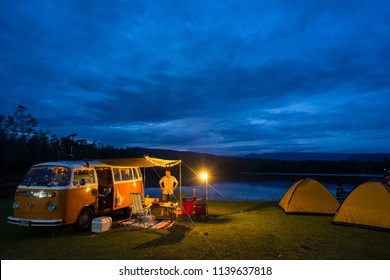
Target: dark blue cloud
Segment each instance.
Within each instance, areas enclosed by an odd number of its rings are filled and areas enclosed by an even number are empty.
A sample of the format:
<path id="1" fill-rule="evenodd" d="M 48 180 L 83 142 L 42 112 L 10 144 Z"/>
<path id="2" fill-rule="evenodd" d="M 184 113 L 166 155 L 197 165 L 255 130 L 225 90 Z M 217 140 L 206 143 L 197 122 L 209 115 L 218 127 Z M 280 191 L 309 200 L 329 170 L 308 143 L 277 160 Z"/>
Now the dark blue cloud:
<path id="1" fill-rule="evenodd" d="M 240 154 L 268 151 L 329 151 L 352 152 L 388 152 L 389 127 L 388 108 L 390 61 L 390 4 L 386 1 L 272 1 L 252 1 L 248 3 L 233 0 L 221 2 L 198 1 L 66 1 L 40 1 L 0 2 L 0 113 L 10 113 L 19 104 L 24 105 L 40 121 L 40 126 L 62 136 L 77 132 L 79 137 L 119 147 L 132 146 L 156 147 L 209 152 L 220 154 Z"/>

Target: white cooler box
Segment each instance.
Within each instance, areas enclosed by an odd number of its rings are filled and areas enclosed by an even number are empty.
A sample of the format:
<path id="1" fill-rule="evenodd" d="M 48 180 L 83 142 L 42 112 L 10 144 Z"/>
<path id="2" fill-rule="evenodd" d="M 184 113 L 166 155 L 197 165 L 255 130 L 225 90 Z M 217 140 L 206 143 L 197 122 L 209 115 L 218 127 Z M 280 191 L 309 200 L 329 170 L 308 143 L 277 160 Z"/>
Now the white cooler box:
<path id="1" fill-rule="evenodd" d="M 110 230 L 112 225 L 112 217 L 102 216 L 100 217 L 95 218 L 92 220 L 91 231 L 94 232 L 102 232 Z"/>

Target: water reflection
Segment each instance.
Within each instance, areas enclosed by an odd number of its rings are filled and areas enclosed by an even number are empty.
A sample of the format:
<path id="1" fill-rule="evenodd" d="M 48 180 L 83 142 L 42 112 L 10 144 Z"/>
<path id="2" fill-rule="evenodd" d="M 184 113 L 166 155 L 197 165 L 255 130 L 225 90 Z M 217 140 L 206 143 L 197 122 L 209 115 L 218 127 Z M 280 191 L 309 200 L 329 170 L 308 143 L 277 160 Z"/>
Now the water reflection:
<path id="1" fill-rule="evenodd" d="M 336 196 L 336 184 L 342 178 L 346 192 L 350 192 L 353 188 L 362 183 L 371 180 L 380 180 L 381 175 L 373 174 L 293 174 L 281 173 L 277 174 L 253 173 L 243 173 L 235 179 L 227 181 L 220 180 L 213 182 L 209 182 L 209 188 L 208 192 L 210 200 L 248 201 L 256 200 L 279 201 L 291 185 L 297 181 L 304 178 L 309 177 L 318 181 L 325 185 L 334 196 Z M 205 184 L 199 183 L 198 185 L 182 186 L 182 193 L 187 196 L 192 196 L 194 188 L 196 190 L 197 197 L 205 197 Z M 150 187 L 146 186 L 145 193 L 152 197 L 161 197 L 161 189 L 157 187 Z"/>

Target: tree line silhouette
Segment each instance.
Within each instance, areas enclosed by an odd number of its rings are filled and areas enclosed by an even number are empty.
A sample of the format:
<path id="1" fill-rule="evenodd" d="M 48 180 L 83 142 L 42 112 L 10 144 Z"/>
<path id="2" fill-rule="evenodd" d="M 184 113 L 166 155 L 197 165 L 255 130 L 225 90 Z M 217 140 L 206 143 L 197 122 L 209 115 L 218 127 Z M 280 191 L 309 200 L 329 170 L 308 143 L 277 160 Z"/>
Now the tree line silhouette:
<path id="1" fill-rule="evenodd" d="M 77 138 L 77 133 L 65 136 L 60 136 L 39 128 L 38 120 L 30 114 L 24 106 L 18 105 L 10 115 L 0 114 L 0 187 L 10 184 L 18 184 L 30 166 L 37 163 L 48 161 L 93 159 L 106 158 L 121 158 L 142 156 L 146 154 L 157 157 L 181 159 L 192 167 L 204 165 L 215 166 L 214 171 L 215 175 L 228 179 L 242 179 L 242 173 L 258 172 L 275 173 L 281 172 L 290 173 L 333 173 L 337 174 L 346 173 L 356 173 L 379 174 L 386 168 L 390 168 L 388 160 L 381 162 L 370 161 L 366 162 L 356 161 L 323 161 L 319 160 L 299 161 L 273 160 L 263 159 L 227 157 L 189 152 L 184 152 L 169 150 L 159 150 L 132 148 L 117 148 L 99 143 Z"/>
<path id="2" fill-rule="evenodd" d="M 38 120 L 30 114 L 24 106 L 18 105 L 11 115 L 0 114 L 0 184 L 4 184 L 8 182 L 19 182 L 30 166 L 40 162 L 92 158 L 121 157 L 132 157 L 136 156 L 131 149 L 120 149 L 94 142 L 90 142 L 85 139 L 76 139 L 77 133 L 65 136 L 60 136 L 39 128 Z"/>

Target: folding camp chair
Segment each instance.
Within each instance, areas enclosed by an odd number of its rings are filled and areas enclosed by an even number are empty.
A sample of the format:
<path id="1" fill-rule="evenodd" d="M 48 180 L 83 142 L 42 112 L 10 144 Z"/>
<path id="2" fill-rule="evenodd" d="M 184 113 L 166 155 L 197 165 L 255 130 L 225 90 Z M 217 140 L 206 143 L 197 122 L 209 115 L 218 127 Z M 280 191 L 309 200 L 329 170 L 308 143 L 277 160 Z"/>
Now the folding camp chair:
<path id="1" fill-rule="evenodd" d="M 130 194 L 132 203 L 131 210 L 130 219 L 134 216 L 136 216 L 138 220 L 138 222 L 139 224 L 142 219 L 144 223 L 144 229 L 145 227 L 145 217 L 151 215 L 151 210 L 150 206 L 145 206 L 142 202 L 142 198 L 140 193 L 132 193 Z"/>
<path id="2" fill-rule="evenodd" d="M 183 209 L 183 214 L 186 215 L 191 215 L 195 214 L 194 208 L 196 199 L 196 197 L 183 197 L 182 205 Z"/>
<path id="3" fill-rule="evenodd" d="M 183 197 L 182 202 L 182 209 L 179 211 L 175 211 L 177 218 L 181 216 L 182 217 L 188 216 L 192 224 L 194 224 L 193 219 L 193 218 L 195 214 L 195 205 L 196 197 Z"/>

